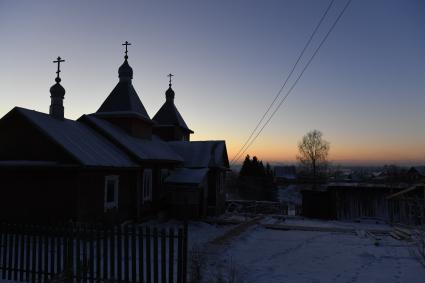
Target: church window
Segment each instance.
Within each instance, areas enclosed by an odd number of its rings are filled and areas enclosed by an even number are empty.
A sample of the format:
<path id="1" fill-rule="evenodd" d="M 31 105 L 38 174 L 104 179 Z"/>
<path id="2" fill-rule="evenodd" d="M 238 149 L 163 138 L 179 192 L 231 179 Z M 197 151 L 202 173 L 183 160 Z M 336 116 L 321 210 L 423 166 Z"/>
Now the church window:
<path id="1" fill-rule="evenodd" d="M 114 208 L 118 208 L 118 196 L 119 180 L 119 176 L 113 175 L 109 176 L 105 176 L 105 182 L 104 203 L 104 208 L 105 212 L 110 209 Z"/>
<path id="2" fill-rule="evenodd" d="M 161 185 L 165 183 L 165 179 L 170 175 L 170 173 L 169 169 L 161 169 L 160 178 Z"/>
<path id="3" fill-rule="evenodd" d="M 147 201 L 152 200 L 152 170 L 150 169 L 145 169 L 143 173 L 143 201 Z"/>

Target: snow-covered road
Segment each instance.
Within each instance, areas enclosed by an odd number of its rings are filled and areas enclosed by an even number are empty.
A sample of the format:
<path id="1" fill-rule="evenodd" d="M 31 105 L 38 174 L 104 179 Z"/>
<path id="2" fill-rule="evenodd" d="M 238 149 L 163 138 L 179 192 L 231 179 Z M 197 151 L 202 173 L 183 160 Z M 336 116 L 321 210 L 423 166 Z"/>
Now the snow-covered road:
<path id="1" fill-rule="evenodd" d="M 246 282 L 326 282 L 381 282 L 385 283 L 392 282 L 425 283 L 425 269 L 411 253 L 407 243 L 398 241 L 388 236 L 382 237 L 377 247 L 372 239 L 359 237 L 355 235 L 326 232 L 292 231 L 279 231 L 266 229 L 258 226 L 243 234 L 225 247 L 216 250 L 215 254 L 211 256 L 209 271 L 211 275 L 217 267 L 226 268 L 231 260 L 235 263 L 240 274 Z"/>

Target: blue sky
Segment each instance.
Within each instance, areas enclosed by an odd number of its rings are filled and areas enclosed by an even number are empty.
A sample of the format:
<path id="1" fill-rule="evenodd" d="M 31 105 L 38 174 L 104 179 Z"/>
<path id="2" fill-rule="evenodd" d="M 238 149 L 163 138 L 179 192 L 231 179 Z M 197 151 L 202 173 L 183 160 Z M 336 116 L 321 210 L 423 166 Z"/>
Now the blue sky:
<path id="1" fill-rule="evenodd" d="M 2 39 L 0 47 L 0 116 L 4 115 L 15 105 L 46 112 L 50 103 L 49 90 L 54 81 L 56 67 L 51 62 L 59 55 L 66 59 L 62 69 L 62 83 L 66 90 L 65 106 L 66 116 L 74 119 L 85 113 L 94 113 L 118 81 L 117 70 L 124 58 L 121 43 L 127 40 L 133 44 L 129 49 L 130 63 L 134 70 L 134 85 L 149 114 L 153 116 L 165 100 L 164 93 L 168 85 L 167 73 L 175 74 L 173 86 L 176 93 L 176 104 L 187 123 L 195 132 L 193 139 L 226 139 L 230 157 L 235 154 L 278 91 L 313 29 L 329 3 L 329 0 L 267 1 L 16 1 L 0 0 L 0 34 Z M 425 163 L 425 1 L 353 0 L 343 17 L 279 112 L 247 153 L 271 161 L 291 161 L 295 158 L 298 140 L 310 129 L 320 129 L 331 143 L 330 157 L 334 162 L 403 163 Z M 310 55 L 346 1 L 336 0 L 333 8 L 306 55 Z"/>

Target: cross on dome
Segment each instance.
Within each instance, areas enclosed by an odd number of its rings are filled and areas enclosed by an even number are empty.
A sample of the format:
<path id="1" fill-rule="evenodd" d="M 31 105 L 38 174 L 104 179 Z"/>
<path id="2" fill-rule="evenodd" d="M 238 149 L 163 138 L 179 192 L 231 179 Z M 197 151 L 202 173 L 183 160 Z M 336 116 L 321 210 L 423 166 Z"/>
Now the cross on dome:
<path id="1" fill-rule="evenodd" d="M 125 46 L 125 54 L 124 58 L 127 59 L 128 59 L 128 46 L 132 44 L 127 41 L 121 45 Z"/>
<path id="2" fill-rule="evenodd" d="M 55 80 L 56 82 L 60 82 L 61 80 L 59 76 L 60 72 L 61 72 L 60 69 L 60 64 L 61 62 L 65 62 L 66 61 L 61 58 L 61 57 L 57 57 L 57 60 L 55 61 L 53 61 L 53 63 L 57 63 L 57 70 L 56 72 L 57 76 Z"/>
<path id="3" fill-rule="evenodd" d="M 167 75 L 168 78 L 169 76 L 169 85 L 171 88 L 172 82 L 172 78 L 174 75 L 170 73 L 170 74 Z"/>

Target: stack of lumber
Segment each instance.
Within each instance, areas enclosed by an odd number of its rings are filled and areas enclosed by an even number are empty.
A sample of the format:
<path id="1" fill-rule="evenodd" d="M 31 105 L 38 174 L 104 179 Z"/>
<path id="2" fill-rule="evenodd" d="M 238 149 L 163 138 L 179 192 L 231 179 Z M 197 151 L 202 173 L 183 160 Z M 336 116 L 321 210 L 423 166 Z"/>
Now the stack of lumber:
<path id="1" fill-rule="evenodd" d="M 390 232 L 390 235 L 394 238 L 398 240 L 410 240 L 412 235 L 411 236 L 411 231 L 405 228 L 400 227 L 396 226 L 395 226 L 393 230 L 393 231 Z"/>

